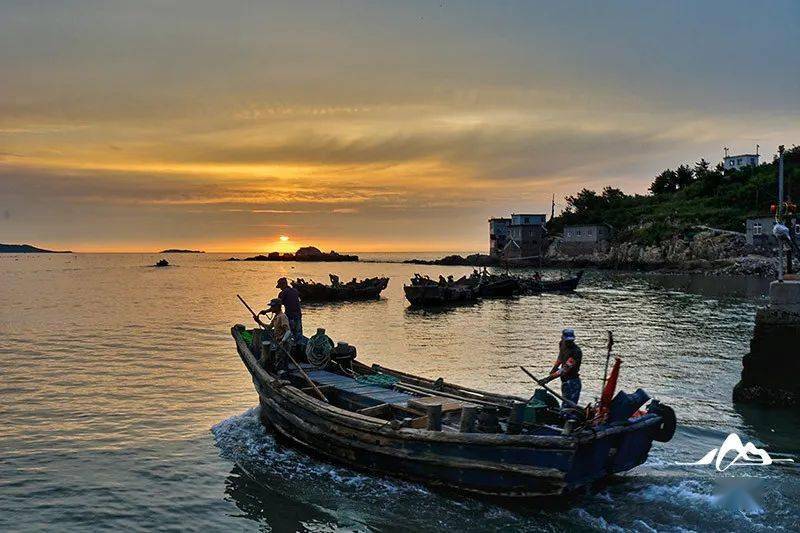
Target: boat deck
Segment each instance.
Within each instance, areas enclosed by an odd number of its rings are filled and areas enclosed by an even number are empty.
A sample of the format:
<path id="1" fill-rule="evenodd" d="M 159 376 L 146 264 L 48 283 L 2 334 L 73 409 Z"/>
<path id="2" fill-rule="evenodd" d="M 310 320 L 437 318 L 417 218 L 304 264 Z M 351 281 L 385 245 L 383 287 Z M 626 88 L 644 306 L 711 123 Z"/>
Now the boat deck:
<path id="1" fill-rule="evenodd" d="M 378 386 L 360 383 L 352 378 L 324 370 L 320 370 L 311 365 L 301 364 L 304 370 L 312 381 L 319 386 L 329 386 L 341 391 L 354 400 L 361 400 L 368 405 L 389 404 L 407 407 L 408 401 L 416 396 L 407 393 Z M 294 370 L 291 374 L 298 380 L 304 379 L 298 371 Z"/>

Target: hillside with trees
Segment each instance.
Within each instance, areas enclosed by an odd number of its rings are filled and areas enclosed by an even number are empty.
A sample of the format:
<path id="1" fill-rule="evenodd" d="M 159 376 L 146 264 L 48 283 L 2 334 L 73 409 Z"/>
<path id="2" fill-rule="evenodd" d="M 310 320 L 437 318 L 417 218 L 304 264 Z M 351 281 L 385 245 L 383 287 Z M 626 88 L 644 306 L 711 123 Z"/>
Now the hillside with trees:
<path id="1" fill-rule="evenodd" d="M 742 232 L 746 218 L 754 216 L 768 216 L 771 205 L 776 204 L 777 184 L 777 160 L 754 167 L 747 167 L 737 171 L 723 171 L 721 163 L 714 167 L 702 159 L 693 165 L 681 165 L 675 169 L 667 169 L 655 176 L 646 195 L 628 195 L 619 189 L 608 186 L 599 192 L 587 189 L 565 198 L 567 206 L 563 213 L 548 223 L 548 231 L 552 234 L 561 234 L 565 225 L 607 223 L 615 229 L 617 242 L 634 242 L 645 245 L 655 244 L 666 238 L 691 232 L 699 225 Z M 794 146 L 784 153 L 785 197 L 796 201 L 800 194 L 800 147 Z"/>

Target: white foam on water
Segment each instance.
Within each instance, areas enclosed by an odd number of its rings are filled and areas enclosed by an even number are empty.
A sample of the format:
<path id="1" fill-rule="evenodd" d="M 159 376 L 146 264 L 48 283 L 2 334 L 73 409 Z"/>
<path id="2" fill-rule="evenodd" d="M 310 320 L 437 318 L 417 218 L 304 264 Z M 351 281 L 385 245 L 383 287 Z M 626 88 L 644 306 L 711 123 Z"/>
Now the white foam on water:
<path id="1" fill-rule="evenodd" d="M 703 483 L 697 480 L 685 480 L 673 485 L 651 485 L 640 491 L 635 495 L 649 502 L 665 502 L 689 504 L 693 506 L 703 506 L 714 509 L 745 517 L 760 515 L 764 514 L 764 510 L 745 489 L 730 489 L 721 494 L 712 494 Z"/>
<path id="2" fill-rule="evenodd" d="M 592 515 L 586 510 L 579 507 L 571 510 L 570 513 L 587 526 L 596 529 L 621 533 L 626 533 L 626 529 L 615 524 L 610 523 L 602 517 Z"/>
<path id="3" fill-rule="evenodd" d="M 428 494 L 427 489 L 420 485 L 362 474 L 352 470 L 317 460 L 304 453 L 279 444 L 271 434 L 264 428 L 259 419 L 260 408 L 254 407 L 241 414 L 232 416 L 214 425 L 211 429 L 222 456 L 240 464 L 255 475 L 260 473 L 307 486 L 326 482 L 337 491 L 350 493 L 356 490 L 362 495 L 411 494 Z"/>
<path id="4" fill-rule="evenodd" d="M 634 526 L 637 531 L 641 531 L 647 533 L 658 533 L 658 530 L 652 527 L 646 523 L 642 520 L 637 519 L 632 522 Z"/>

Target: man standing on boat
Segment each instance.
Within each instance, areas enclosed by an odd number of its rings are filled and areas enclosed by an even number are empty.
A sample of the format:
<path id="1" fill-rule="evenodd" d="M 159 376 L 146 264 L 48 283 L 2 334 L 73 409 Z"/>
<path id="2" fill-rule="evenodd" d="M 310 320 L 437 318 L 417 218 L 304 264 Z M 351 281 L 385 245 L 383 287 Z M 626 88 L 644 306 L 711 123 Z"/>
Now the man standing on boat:
<path id="1" fill-rule="evenodd" d="M 283 305 L 295 341 L 299 340 L 303 333 L 302 324 L 302 316 L 299 292 L 293 287 L 289 285 L 287 278 L 281 277 L 278 281 L 276 286 L 280 291 L 278 298 Z"/>
<path id="2" fill-rule="evenodd" d="M 562 331 L 562 336 L 559 346 L 559 354 L 549 376 L 546 381 L 550 381 L 560 377 L 562 382 L 561 388 L 563 397 L 575 404 L 578 404 L 582 385 L 579 374 L 580 367 L 582 359 L 582 352 L 579 346 L 575 342 L 575 331 L 571 328 L 567 328 Z M 566 404 L 561 407 L 567 407 Z"/>

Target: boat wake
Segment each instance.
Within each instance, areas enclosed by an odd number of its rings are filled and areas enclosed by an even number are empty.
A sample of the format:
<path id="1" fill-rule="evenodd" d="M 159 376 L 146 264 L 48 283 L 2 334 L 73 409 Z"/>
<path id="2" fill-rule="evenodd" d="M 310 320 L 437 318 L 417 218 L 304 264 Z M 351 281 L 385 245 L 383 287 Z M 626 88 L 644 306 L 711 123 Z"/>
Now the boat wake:
<path id="1" fill-rule="evenodd" d="M 759 522 L 765 511 L 755 500 L 748 490 L 741 488 L 729 488 L 723 491 L 715 490 L 713 483 L 696 480 L 673 481 L 642 485 L 638 482 L 636 487 L 617 487 L 590 497 L 568 512 L 574 521 L 584 528 L 616 532 L 631 531 L 651 532 L 660 531 L 683 531 L 681 524 L 692 524 L 692 530 L 751 530 L 765 527 Z"/>
<path id="2" fill-rule="evenodd" d="M 278 482 L 282 483 L 293 482 L 305 488 L 326 484 L 326 489 L 346 493 L 355 489 L 362 495 L 396 493 L 400 492 L 419 493 L 428 493 L 423 486 L 358 473 L 354 471 L 317 460 L 304 453 L 284 446 L 277 442 L 274 435 L 268 432 L 259 421 L 259 408 L 255 407 L 241 414 L 233 416 L 215 425 L 211 429 L 222 456 L 238 464 L 247 472 L 259 477 L 262 483 Z"/>
<path id="3" fill-rule="evenodd" d="M 712 509 L 735 514 L 741 514 L 747 516 L 754 516 L 763 514 L 764 510 L 755 500 L 748 490 L 743 487 L 730 488 L 712 493 L 708 488 L 706 484 L 696 480 L 685 480 L 673 485 L 653 485 L 642 490 L 636 495 L 645 502 L 659 502 L 664 501 L 681 502 L 688 507 Z"/>

